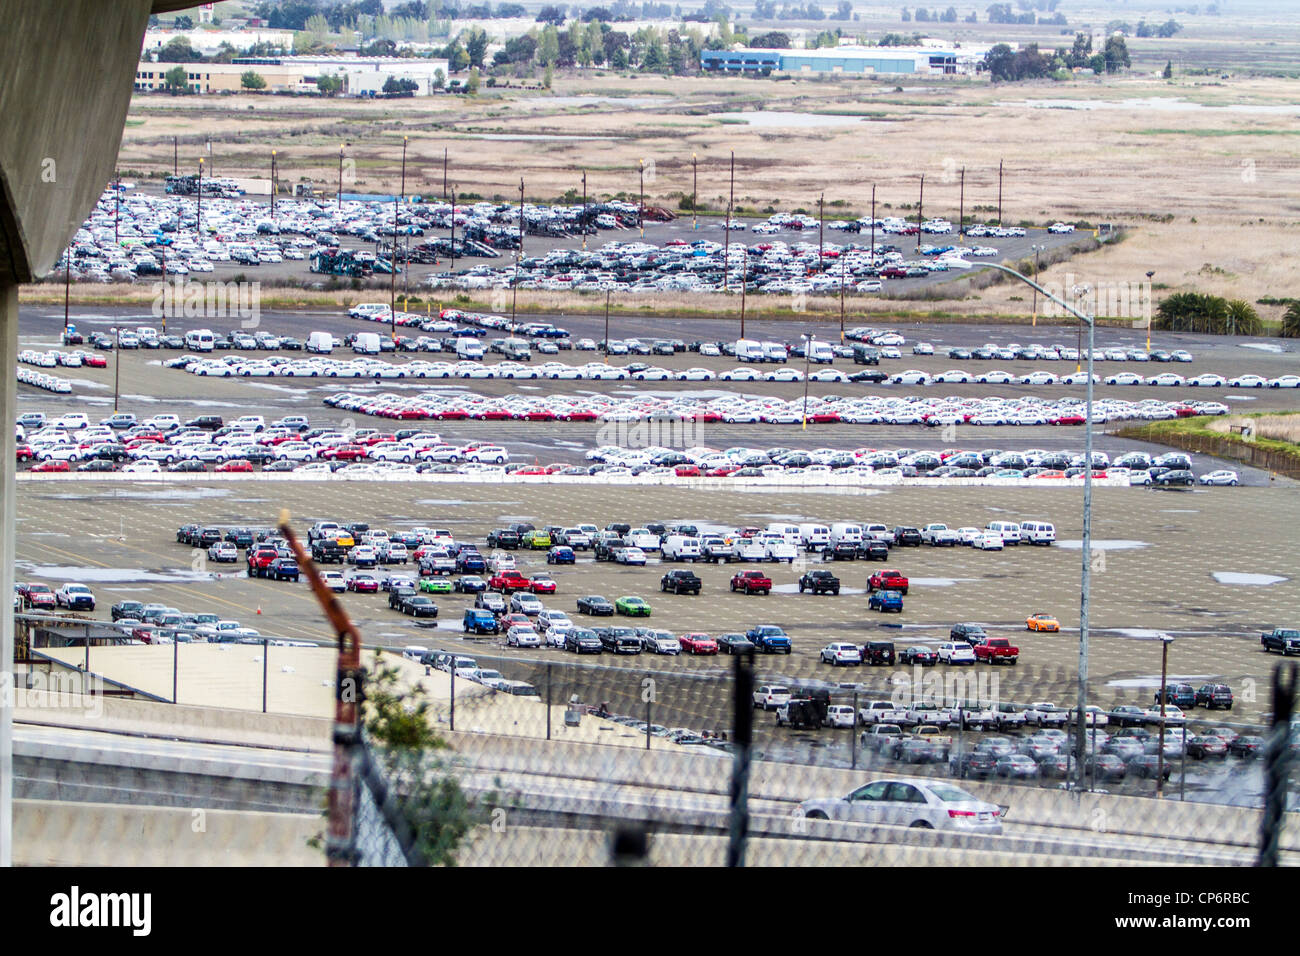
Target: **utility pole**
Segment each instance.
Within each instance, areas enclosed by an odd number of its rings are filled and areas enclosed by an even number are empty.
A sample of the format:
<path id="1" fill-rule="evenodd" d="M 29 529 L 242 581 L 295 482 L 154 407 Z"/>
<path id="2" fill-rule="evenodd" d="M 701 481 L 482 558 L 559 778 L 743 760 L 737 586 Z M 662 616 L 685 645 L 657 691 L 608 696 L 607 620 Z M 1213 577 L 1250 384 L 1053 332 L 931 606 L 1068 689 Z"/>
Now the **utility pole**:
<path id="1" fill-rule="evenodd" d="M 923 218 L 924 183 L 925 177 L 923 172 L 920 177 L 920 192 L 918 204 L 917 237 L 916 248 L 919 253 L 921 242 Z"/>
<path id="2" fill-rule="evenodd" d="M 196 222 L 196 232 L 200 242 L 202 238 L 201 215 L 202 187 L 203 168 L 204 159 L 200 156 L 199 163 Z"/>
<path id="3" fill-rule="evenodd" d="M 611 290 L 607 288 L 605 307 L 603 349 L 607 360 L 609 352 L 609 326 Z"/>
<path id="4" fill-rule="evenodd" d="M 1002 227 L 1003 221 L 1002 215 L 1003 201 L 1003 161 L 1000 159 L 999 166 L 998 195 L 998 225 Z"/>
<path id="5" fill-rule="evenodd" d="M 174 167 L 173 172 L 174 176 L 178 176 L 178 136 L 174 135 L 173 139 L 174 153 Z"/>
<path id="6" fill-rule="evenodd" d="M 451 204 L 450 229 L 450 268 L 453 275 L 455 268 L 455 211 L 456 205 L 455 196 L 456 188 L 452 185 L 450 194 Z"/>
<path id="7" fill-rule="evenodd" d="M 337 209 L 341 212 L 342 182 L 342 178 L 344 151 L 344 146 L 341 145 L 339 151 L 338 181 L 337 196 Z"/>
<path id="8" fill-rule="evenodd" d="M 644 226 L 644 159 L 640 160 L 640 192 L 638 216 L 638 225 L 641 237 L 643 240 L 645 235 Z"/>
<path id="9" fill-rule="evenodd" d="M 275 213 L 276 187 L 276 150 L 273 149 L 271 153 L 271 199 L 270 208 L 271 216 L 274 217 Z"/>
<path id="10" fill-rule="evenodd" d="M 842 345 L 844 343 L 845 325 L 845 296 L 846 274 L 846 261 L 847 257 L 845 248 L 841 248 L 840 253 L 841 274 L 840 279 L 840 340 Z"/>
<path id="11" fill-rule="evenodd" d="M 65 303 L 64 332 L 66 332 L 70 323 L 70 270 L 72 258 L 72 247 L 70 243 L 66 251 L 65 272 Z"/>
<path id="12" fill-rule="evenodd" d="M 405 189 L 406 159 L 409 137 L 403 136 L 403 142 L 400 191 L 401 204 L 405 205 Z M 403 272 L 404 278 L 404 311 L 407 307 L 409 296 L 409 272 L 410 268 L 409 245 L 409 233 L 408 231 L 407 247 L 404 259 L 405 267 Z M 396 259 L 397 243 L 397 235 L 395 227 L 394 236 L 394 256 Z"/>
<path id="13" fill-rule="evenodd" d="M 747 281 L 748 261 L 747 263 L 748 251 L 747 245 L 743 250 L 742 255 L 741 296 L 741 338 L 744 338 L 745 314 Z"/>
<path id="14" fill-rule="evenodd" d="M 814 333 L 807 333 L 802 336 L 805 344 L 805 365 L 803 406 L 802 417 L 802 430 L 806 430 L 807 424 L 807 406 L 809 386 L 808 376 L 810 369 L 810 354 L 812 345 L 816 339 Z"/>
<path id="15" fill-rule="evenodd" d="M 693 152 L 692 157 L 693 174 L 692 197 L 692 207 L 693 231 L 698 230 L 698 163 L 697 154 Z"/>
<path id="16" fill-rule="evenodd" d="M 959 223 L 958 235 L 960 237 L 964 236 L 964 188 L 965 168 L 962 167 L 960 175 Z"/>
<path id="17" fill-rule="evenodd" d="M 524 223 L 524 214 L 523 210 L 524 200 L 524 181 L 521 176 L 519 191 L 520 195 L 519 222 L 519 247 L 515 259 L 515 272 L 512 289 L 511 329 L 512 333 L 516 323 L 517 311 L 517 297 L 520 262 L 523 251 Z"/>
<path id="18" fill-rule="evenodd" d="M 1160 738 L 1158 750 L 1158 767 L 1156 787 L 1157 798 L 1163 798 L 1165 733 L 1165 710 L 1167 698 L 1167 664 L 1169 644 L 1174 640 L 1169 634 L 1162 634 L 1162 665 L 1160 699 Z M 1186 745 L 1186 740 L 1184 740 L 1184 750 Z"/>
<path id="19" fill-rule="evenodd" d="M 732 149 L 730 161 L 730 190 L 725 223 L 724 250 L 724 272 L 723 276 L 724 292 L 728 291 L 729 273 L 729 243 L 731 231 L 731 216 L 734 203 L 734 151 Z"/>
<path id="20" fill-rule="evenodd" d="M 443 186 L 442 197 L 445 202 L 448 197 L 448 152 L 446 146 L 444 149 L 443 172 Z"/>
<path id="21" fill-rule="evenodd" d="M 874 269 L 875 263 L 875 240 L 876 218 L 876 186 L 874 183 L 872 187 L 871 210 L 871 239 L 870 258 L 871 264 Z"/>
<path id="22" fill-rule="evenodd" d="M 582 236 L 582 249 L 585 251 L 587 247 L 587 232 L 589 220 L 589 214 L 587 200 L 587 174 L 584 169 L 582 176 L 583 204 L 583 209 L 581 222 Z M 521 197 L 521 238 L 522 236 L 522 195 Z M 522 249 L 522 237 L 521 239 L 521 251 Z"/>
<path id="23" fill-rule="evenodd" d="M 117 245 L 119 240 L 120 198 L 121 191 L 120 184 L 120 175 L 116 180 L 114 185 L 115 205 L 114 228 L 114 244 Z"/>
<path id="24" fill-rule="evenodd" d="M 1039 253 L 1042 248 L 1040 244 L 1034 244 L 1032 248 L 1034 252 L 1035 261 L 1034 270 L 1034 278 L 1036 284 L 1038 282 L 1039 270 Z M 1035 287 L 1032 294 L 1032 314 L 1031 327 L 1036 327 L 1036 310 L 1037 288 Z"/>
<path id="25" fill-rule="evenodd" d="M 1152 318 L 1148 314 L 1146 344 L 1146 349 L 1148 353 L 1151 351 L 1151 334 Z M 1148 271 L 1146 274 L 1149 284 L 1155 273 L 1154 271 Z M 1235 316 L 1234 319 L 1234 328 L 1233 332 L 1235 335 Z"/>
<path id="26" fill-rule="evenodd" d="M 824 192 L 819 198 L 818 204 L 819 208 L 819 243 L 818 274 L 824 272 Z"/>
<path id="27" fill-rule="evenodd" d="M 390 266 L 390 335 L 395 336 L 395 281 L 397 266 L 397 242 L 399 207 L 399 197 L 394 195 L 394 220 L 391 239 Z"/>

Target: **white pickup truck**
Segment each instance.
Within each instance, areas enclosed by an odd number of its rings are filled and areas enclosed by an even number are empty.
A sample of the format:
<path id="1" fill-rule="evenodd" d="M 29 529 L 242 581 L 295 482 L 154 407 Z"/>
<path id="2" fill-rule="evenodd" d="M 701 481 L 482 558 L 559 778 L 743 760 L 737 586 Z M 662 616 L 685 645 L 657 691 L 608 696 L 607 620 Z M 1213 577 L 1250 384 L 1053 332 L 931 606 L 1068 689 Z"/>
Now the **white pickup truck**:
<path id="1" fill-rule="evenodd" d="M 924 526 L 921 532 L 922 541 L 932 546 L 956 546 L 959 540 L 957 532 L 949 528 L 945 523 L 932 523 Z"/>
<path id="2" fill-rule="evenodd" d="M 865 749 L 872 749 L 882 753 L 887 751 L 899 740 L 903 737 L 903 731 L 899 725 L 891 723 L 880 723 L 863 732 L 860 739 L 861 746 Z"/>
<path id="3" fill-rule="evenodd" d="M 911 725 L 911 721 L 906 708 L 901 707 L 888 700 L 869 701 L 865 706 L 859 707 L 859 721 L 865 725 L 888 723 L 902 725 Z"/>

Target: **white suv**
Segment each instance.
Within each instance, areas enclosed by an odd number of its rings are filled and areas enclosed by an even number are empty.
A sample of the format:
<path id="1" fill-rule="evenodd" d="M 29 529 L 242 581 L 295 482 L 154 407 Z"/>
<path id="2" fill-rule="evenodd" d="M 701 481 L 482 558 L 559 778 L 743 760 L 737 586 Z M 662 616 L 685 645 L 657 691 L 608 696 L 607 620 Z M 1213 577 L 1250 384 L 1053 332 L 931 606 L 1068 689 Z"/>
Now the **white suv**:
<path id="1" fill-rule="evenodd" d="M 762 685 L 755 690 L 753 697 L 754 707 L 760 707 L 766 711 L 774 710 L 782 704 L 787 703 L 792 698 L 788 687 L 777 685 Z"/>
<path id="2" fill-rule="evenodd" d="M 821 650 L 820 658 L 823 663 L 828 663 L 834 666 L 847 665 L 860 665 L 862 661 L 860 648 L 856 644 L 845 642 L 833 642 Z"/>

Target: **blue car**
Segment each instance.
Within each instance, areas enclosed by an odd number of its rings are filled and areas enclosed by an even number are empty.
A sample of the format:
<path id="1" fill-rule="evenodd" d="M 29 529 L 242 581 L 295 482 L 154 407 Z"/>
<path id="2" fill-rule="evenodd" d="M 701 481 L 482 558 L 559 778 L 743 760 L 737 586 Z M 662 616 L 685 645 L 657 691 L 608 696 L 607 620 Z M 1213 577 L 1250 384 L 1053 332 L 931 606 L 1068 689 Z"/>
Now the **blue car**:
<path id="1" fill-rule="evenodd" d="M 574 551 L 571 547 L 565 546 L 555 546 L 548 551 L 547 558 L 547 564 L 576 564 L 576 556 Z"/>
<path id="2" fill-rule="evenodd" d="M 792 651 L 792 644 L 790 639 L 780 627 L 772 625 L 760 625 L 749 630 L 745 636 L 754 646 L 756 650 L 766 653 L 783 653 L 789 655 Z"/>
<path id="3" fill-rule="evenodd" d="M 456 565 L 458 572 L 476 574 L 486 571 L 487 567 L 485 559 L 477 551 L 464 551 L 456 557 Z"/>
<path id="4" fill-rule="evenodd" d="M 899 591 L 891 590 L 874 591 L 869 597 L 868 606 L 869 610 L 878 610 L 882 612 L 896 611 L 901 613 L 903 609 L 903 597 Z"/>

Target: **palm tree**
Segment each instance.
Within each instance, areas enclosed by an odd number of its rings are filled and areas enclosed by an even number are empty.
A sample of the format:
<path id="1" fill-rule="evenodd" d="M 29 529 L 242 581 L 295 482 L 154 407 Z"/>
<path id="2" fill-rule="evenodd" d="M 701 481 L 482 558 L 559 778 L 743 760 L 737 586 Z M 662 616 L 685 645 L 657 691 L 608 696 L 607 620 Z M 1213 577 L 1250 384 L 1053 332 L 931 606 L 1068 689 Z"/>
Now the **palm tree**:
<path id="1" fill-rule="evenodd" d="M 1226 302 L 1225 315 L 1227 327 L 1224 331 L 1229 334 L 1255 336 L 1262 333 L 1262 324 L 1255 308 L 1243 299 L 1235 299 Z"/>
<path id="2" fill-rule="evenodd" d="M 1292 300 L 1284 313 L 1280 335 L 1289 338 L 1300 338 L 1300 300 Z"/>

